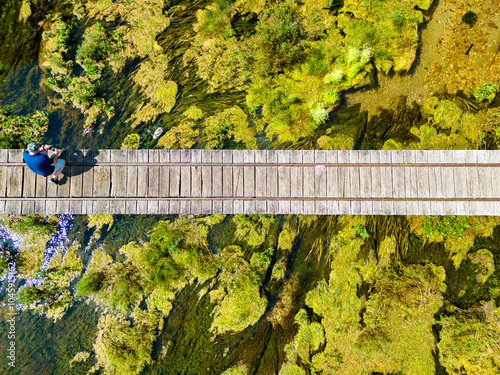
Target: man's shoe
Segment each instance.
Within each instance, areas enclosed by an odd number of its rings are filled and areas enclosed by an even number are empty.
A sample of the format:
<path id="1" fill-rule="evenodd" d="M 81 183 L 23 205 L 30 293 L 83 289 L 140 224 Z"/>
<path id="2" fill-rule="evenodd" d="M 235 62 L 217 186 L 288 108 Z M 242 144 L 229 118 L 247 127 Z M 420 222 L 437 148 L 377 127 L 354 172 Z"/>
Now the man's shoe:
<path id="1" fill-rule="evenodd" d="M 60 181 L 56 180 L 58 179 L 52 178 L 48 181 L 51 183 L 57 186 L 61 185 L 60 184 Z"/>

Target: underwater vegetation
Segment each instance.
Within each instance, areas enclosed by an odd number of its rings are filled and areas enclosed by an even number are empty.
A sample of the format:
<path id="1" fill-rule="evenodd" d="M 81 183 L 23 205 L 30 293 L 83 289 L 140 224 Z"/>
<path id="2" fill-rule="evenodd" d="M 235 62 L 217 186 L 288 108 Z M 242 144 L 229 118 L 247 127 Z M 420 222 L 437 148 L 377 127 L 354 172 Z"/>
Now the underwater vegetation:
<path id="1" fill-rule="evenodd" d="M 46 367 L 54 373 L 153 374 L 436 374 L 499 374 L 500 233 L 498 217 L 389 217 L 225 215 L 145 217 L 91 215 L 77 218 L 32 216 L 0 217 L 2 242 L 0 272 L 14 258 L 19 275 L 18 303 L 22 305 L 22 323 L 51 324 L 53 339 L 66 344 L 77 333 L 86 337 L 59 347 L 27 331 L 19 342 L 21 353 L 35 353 L 31 346 L 43 341 L 55 360 Z M 95 0 L 23 1 L 11 0 L 0 3 L 0 69 L 2 148 L 24 147 L 27 142 L 51 137 L 92 147 L 253 149 L 262 148 L 343 149 L 497 149 L 500 144 L 499 82 L 485 82 L 463 95 L 434 94 L 421 105 L 406 105 L 404 98 L 370 120 L 360 109 L 341 106 L 347 91 L 375 86 L 379 75 L 405 74 L 415 64 L 419 42 L 419 28 L 429 16 L 430 0 L 389 0 L 299 1 L 243 0 L 231 1 Z M 16 101 L 7 93 L 23 73 L 26 61 L 36 61 L 24 90 L 34 92 Z M 42 363 L 36 355 L 23 355 L 23 367 Z M 165 131 L 156 140 L 152 133 L 161 126 Z M 7 333 L 0 324 L 0 337 Z"/>

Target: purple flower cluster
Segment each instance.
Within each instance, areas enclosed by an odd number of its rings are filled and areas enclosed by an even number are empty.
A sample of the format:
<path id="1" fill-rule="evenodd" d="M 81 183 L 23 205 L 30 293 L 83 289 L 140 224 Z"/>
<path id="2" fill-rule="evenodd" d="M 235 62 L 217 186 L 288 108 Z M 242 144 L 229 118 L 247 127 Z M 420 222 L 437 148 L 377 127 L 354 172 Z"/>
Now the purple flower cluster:
<path id="1" fill-rule="evenodd" d="M 53 257 L 59 252 L 67 252 L 69 240 L 67 236 L 69 232 L 73 228 L 74 222 L 72 215 L 65 215 L 63 214 L 59 216 L 59 221 L 58 226 L 56 232 L 52 236 L 47 245 L 44 251 L 44 260 L 40 270 L 43 271 L 47 269 Z M 43 278 L 36 277 L 26 280 L 26 285 L 33 285 L 38 286 L 43 284 Z"/>
<path id="2" fill-rule="evenodd" d="M 68 234 L 73 227 L 74 223 L 73 216 L 71 215 L 66 215 L 62 214 L 59 218 L 58 228 L 49 241 L 44 253 L 44 261 L 41 267 L 42 271 L 48 268 L 50 262 L 53 257 L 56 253 L 60 251 L 64 252 L 68 249 L 67 245 L 69 241 L 68 238 Z"/>

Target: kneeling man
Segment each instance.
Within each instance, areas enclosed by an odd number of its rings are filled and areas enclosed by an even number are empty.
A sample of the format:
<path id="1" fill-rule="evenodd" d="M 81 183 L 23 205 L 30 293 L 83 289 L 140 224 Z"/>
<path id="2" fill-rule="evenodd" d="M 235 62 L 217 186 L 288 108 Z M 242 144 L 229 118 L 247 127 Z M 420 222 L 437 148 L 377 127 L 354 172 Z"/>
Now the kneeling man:
<path id="1" fill-rule="evenodd" d="M 55 185 L 60 185 L 60 181 L 57 178 L 64 168 L 66 163 L 64 159 L 59 159 L 59 150 L 54 147 L 52 157 L 47 157 L 47 152 L 52 149 L 52 145 L 43 145 L 39 142 L 36 142 L 28 144 L 27 149 L 23 154 L 23 158 L 30 170 L 37 174 L 47 177 L 53 174 L 53 175 L 49 182 Z"/>

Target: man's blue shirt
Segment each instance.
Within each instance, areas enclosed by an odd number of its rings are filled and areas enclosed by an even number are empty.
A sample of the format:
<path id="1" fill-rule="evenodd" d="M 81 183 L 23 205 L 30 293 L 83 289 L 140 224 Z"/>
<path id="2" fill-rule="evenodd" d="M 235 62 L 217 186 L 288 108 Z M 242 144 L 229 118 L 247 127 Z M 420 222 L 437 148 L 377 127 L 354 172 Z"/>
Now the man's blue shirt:
<path id="1" fill-rule="evenodd" d="M 40 153 L 34 155 L 30 155 L 28 151 L 23 151 L 23 158 L 30 170 L 37 174 L 47 177 L 53 173 L 55 169 L 55 167 L 51 165 L 54 161 L 47 156 Z"/>

